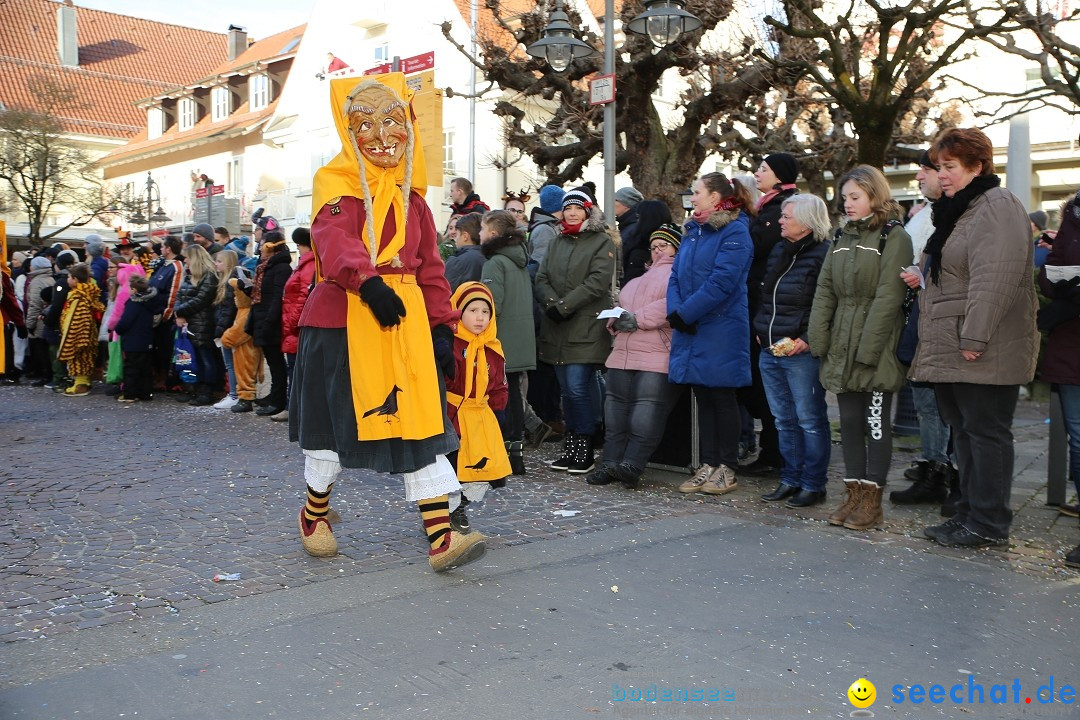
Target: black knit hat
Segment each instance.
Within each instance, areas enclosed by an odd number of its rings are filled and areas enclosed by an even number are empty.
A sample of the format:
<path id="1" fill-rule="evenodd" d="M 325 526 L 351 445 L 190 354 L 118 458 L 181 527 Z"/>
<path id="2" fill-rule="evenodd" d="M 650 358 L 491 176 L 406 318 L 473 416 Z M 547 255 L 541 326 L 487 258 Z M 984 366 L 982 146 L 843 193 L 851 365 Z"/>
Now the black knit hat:
<path id="1" fill-rule="evenodd" d="M 792 184 L 796 182 L 799 171 L 797 159 L 793 155 L 786 153 L 774 153 L 764 158 L 764 163 L 768 165 L 772 170 L 781 184 Z"/>
<path id="2" fill-rule="evenodd" d="M 311 235 L 309 229 L 305 227 L 296 227 L 292 232 L 291 238 L 294 244 L 299 246 L 312 247 Z"/>
<path id="3" fill-rule="evenodd" d="M 929 150 L 924 150 L 919 159 L 919 165 L 922 167 L 931 168 L 936 170 L 937 168 L 936 164 L 932 160 L 929 154 Z"/>

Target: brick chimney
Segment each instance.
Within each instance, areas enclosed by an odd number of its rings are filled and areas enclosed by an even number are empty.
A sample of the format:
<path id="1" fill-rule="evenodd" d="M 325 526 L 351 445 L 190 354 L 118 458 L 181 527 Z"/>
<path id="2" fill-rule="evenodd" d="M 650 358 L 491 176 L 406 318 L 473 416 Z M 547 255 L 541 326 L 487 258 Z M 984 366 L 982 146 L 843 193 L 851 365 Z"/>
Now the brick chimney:
<path id="1" fill-rule="evenodd" d="M 244 28 L 234 25 L 230 25 L 228 29 L 229 38 L 228 39 L 228 60 L 234 60 L 242 54 L 248 47 L 247 34 Z"/>
<path id="2" fill-rule="evenodd" d="M 64 66 L 75 67 L 79 66 L 78 49 L 76 8 L 71 0 L 64 0 L 63 4 L 58 7 L 57 20 L 57 47 L 60 64 Z"/>

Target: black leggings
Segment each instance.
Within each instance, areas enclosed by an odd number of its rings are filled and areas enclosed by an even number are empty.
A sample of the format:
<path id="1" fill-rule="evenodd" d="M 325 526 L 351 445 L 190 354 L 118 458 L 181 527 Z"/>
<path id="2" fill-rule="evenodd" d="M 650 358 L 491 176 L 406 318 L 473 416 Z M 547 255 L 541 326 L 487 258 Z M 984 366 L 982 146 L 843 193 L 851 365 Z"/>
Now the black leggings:
<path id="1" fill-rule="evenodd" d="M 288 396 L 288 372 L 284 355 L 279 345 L 261 347 L 271 376 L 271 389 L 267 399 L 271 407 L 282 409 L 286 407 Z"/>
<path id="2" fill-rule="evenodd" d="M 886 485 L 886 478 L 891 463 L 892 443 L 891 411 L 892 393 L 874 391 L 841 393 L 837 394 L 840 419 L 841 439 L 846 479 L 868 480 L 882 486 Z"/>
<path id="3" fill-rule="evenodd" d="M 508 388 L 508 396 L 507 407 L 503 411 L 496 413 L 504 441 L 522 441 L 524 430 L 524 408 L 520 389 L 522 376 L 524 371 L 506 373 Z"/>
<path id="4" fill-rule="evenodd" d="M 699 447 L 702 463 L 713 466 L 724 465 L 734 469 L 738 467 L 738 446 L 741 430 L 741 420 L 734 388 L 718 387 L 708 387 L 696 385 L 693 387 L 698 406 Z"/>

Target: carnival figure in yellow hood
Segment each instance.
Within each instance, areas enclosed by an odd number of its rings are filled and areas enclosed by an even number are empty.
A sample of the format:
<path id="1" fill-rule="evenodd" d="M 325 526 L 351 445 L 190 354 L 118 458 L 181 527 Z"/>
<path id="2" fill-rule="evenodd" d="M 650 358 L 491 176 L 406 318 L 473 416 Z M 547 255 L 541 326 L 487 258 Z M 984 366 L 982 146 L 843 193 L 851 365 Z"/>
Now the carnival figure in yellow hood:
<path id="1" fill-rule="evenodd" d="M 458 440 L 446 416 L 443 374 L 454 375 L 452 348 L 456 318 L 438 249 L 433 217 L 425 201 L 426 177 L 421 141 L 411 103 L 412 94 L 400 73 L 334 80 L 330 84 L 331 110 L 342 145 L 342 151 L 314 175 L 311 235 L 316 261 L 316 283 L 303 309 L 290 408 L 290 436 L 304 451 L 308 501 L 297 518 L 304 550 L 315 556 L 334 556 L 338 547 L 331 528 L 330 492 L 342 466 L 403 474 L 406 498 L 418 502 L 430 545 L 429 562 L 434 570 L 443 571 L 480 558 L 486 549 L 480 532 L 460 533 L 451 528 L 450 513 L 460 501 L 460 483 L 446 455 L 458 449 Z"/>

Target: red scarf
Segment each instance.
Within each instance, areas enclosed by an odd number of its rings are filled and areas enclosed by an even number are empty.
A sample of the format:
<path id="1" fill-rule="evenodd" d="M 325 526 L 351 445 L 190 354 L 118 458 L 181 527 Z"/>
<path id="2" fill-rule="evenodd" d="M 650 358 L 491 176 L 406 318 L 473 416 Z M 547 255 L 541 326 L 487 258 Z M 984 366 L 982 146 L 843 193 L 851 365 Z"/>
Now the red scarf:
<path id="1" fill-rule="evenodd" d="M 561 220 L 561 226 L 563 234 L 572 235 L 578 234 L 584 224 L 584 221 L 576 224 L 568 224 L 565 220 Z"/>
<path id="2" fill-rule="evenodd" d="M 758 200 L 757 207 L 758 211 L 768 203 L 772 199 L 785 190 L 797 189 L 797 185 L 792 183 L 787 184 L 778 184 L 773 187 L 773 189 L 766 193 Z"/>
<path id="3" fill-rule="evenodd" d="M 721 200 L 713 209 L 702 212 L 696 211 L 692 213 L 692 218 L 700 224 L 704 224 L 708 222 L 708 218 L 715 212 L 720 211 L 729 212 L 743 207 L 741 202 L 736 196 L 731 196 Z"/>

